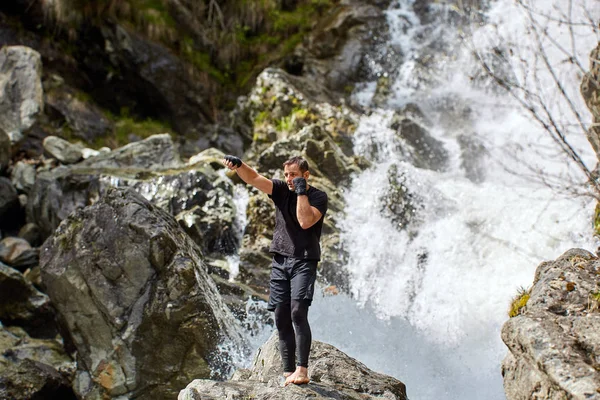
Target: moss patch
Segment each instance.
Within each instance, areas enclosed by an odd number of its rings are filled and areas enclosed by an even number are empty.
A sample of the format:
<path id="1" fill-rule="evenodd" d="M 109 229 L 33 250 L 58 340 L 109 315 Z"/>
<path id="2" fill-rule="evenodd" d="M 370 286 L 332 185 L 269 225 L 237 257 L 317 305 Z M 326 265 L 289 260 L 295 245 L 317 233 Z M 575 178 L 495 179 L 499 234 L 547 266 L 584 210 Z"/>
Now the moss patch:
<path id="1" fill-rule="evenodd" d="M 518 289 L 517 295 L 513 299 L 508 313 L 510 318 L 520 315 L 523 312 L 530 297 L 530 288 L 528 289 L 522 287 Z"/>

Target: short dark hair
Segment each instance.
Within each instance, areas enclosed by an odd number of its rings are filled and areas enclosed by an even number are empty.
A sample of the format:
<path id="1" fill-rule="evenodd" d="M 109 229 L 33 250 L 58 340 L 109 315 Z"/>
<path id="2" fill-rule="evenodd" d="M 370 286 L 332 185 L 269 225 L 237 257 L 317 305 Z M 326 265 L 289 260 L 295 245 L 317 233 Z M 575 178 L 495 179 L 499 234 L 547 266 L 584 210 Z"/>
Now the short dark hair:
<path id="1" fill-rule="evenodd" d="M 296 156 L 289 159 L 283 163 L 283 167 L 294 164 L 298 166 L 301 172 L 303 173 L 309 170 L 309 165 L 307 161 L 303 158 L 298 156 Z"/>

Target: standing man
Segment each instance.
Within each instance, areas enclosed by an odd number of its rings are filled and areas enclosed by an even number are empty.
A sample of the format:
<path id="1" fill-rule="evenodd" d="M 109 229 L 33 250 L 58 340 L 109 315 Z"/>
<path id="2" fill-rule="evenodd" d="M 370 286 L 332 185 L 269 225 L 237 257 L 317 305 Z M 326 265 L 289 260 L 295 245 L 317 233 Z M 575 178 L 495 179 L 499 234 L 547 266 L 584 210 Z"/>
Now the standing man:
<path id="1" fill-rule="evenodd" d="M 279 336 L 280 351 L 286 380 L 285 384 L 305 384 L 310 381 L 307 370 L 312 337 L 307 315 L 313 297 L 317 266 L 320 256 L 320 239 L 324 216 L 327 210 L 328 197 L 326 193 L 307 184 L 310 174 L 307 161 L 300 157 L 292 157 L 283 164 L 285 181 L 266 178 L 244 163 L 238 157 L 227 155 L 223 160 L 223 164 L 236 172 L 243 181 L 265 193 L 273 200 L 276 208 L 276 223 L 270 250 L 273 255 L 268 310 L 275 312 L 275 320 Z"/>

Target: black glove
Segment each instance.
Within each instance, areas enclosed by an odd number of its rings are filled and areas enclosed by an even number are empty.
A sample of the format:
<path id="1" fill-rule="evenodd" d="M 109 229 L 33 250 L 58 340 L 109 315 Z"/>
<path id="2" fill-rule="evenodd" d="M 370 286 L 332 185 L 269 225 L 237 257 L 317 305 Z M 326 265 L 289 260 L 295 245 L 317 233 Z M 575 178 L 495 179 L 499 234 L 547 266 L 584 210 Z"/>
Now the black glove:
<path id="1" fill-rule="evenodd" d="M 229 155 L 227 155 L 223 158 L 227 161 L 231 163 L 237 168 L 241 167 L 242 163 L 241 159 L 235 156 Z"/>
<path id="2" fill-rule="evenodd" d="M 296 177 L 298 178 L 294 178 L 292 182 L 294 186 L 295 192 L 298 195 L 306 195 L 307 191 L 307 184 L 306 180 L 302 177 Z"/>

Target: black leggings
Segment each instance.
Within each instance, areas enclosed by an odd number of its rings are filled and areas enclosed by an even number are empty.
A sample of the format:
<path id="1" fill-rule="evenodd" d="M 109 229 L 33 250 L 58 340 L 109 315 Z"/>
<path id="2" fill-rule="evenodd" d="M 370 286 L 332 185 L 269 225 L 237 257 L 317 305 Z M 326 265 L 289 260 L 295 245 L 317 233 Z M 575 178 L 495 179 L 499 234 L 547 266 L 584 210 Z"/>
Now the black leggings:
<path id="1" fill-rule="evenodd" d="M 311 332 L 307 317 L 309 305 L 306 301 L 291 300 L 291 304 L 286 304 L 278 305 L 275 310 L 275 322 L 279 333 L 280 351 L 284 369 L 284 372 L 291 372 L 295 371 L 295 359 L 297 354 L 297 366 L 308 367 L 308 361 L 312 339 Z"/>

